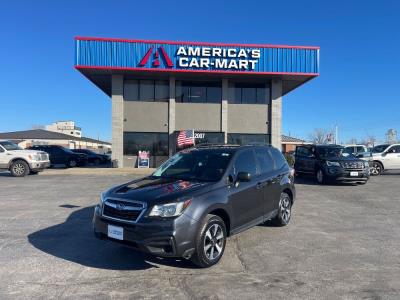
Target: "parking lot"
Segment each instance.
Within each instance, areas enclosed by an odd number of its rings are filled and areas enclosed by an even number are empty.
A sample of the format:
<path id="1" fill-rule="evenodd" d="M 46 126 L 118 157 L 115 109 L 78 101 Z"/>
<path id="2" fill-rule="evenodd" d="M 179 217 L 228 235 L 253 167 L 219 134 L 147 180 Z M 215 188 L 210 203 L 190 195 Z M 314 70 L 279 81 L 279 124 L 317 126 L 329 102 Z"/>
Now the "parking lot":
<path id="1" fill-rule="evenodd" d="M 393 173 L 372 178 L 365 186 L 333 185 L 323 186 L 315 185 L 312 180 L 301 180 L 297 185 L 297 198 L 291 223 L 288 227 L 258 226 L 229 239 L 224 256 L 220 264 L 209 269 L 197 269 L 186 261 L 153 258 L 113 243 L 95 239 L 92 234 L 91 219 L 94 205 L 98 202 L 99 192 L 115 184 L 126 181 L 133 176 L 124 174 L 110 175 L 64 175 L 60 174 L 31 176 L 24 178 L 13 178 L 4 173 L 0 173 L 0 299 L 78 298 L 111 299 L 119 298 L 144 299 L 228 299 L 400 299 L 400 173 Z"/>

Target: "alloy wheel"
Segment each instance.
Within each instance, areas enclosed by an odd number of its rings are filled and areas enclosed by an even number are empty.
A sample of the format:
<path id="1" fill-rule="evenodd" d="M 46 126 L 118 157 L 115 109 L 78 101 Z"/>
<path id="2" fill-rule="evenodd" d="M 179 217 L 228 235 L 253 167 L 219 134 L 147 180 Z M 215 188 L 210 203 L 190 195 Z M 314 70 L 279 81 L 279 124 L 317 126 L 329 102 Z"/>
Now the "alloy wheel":
<path id="1" fill-rule="evenodd" d="M 14 164 L 13 168 L 13 172 L 17 175 L 19 176 L 25 173 L 25 166 L 21 163 L 17 163 L 15 164 Z"/>
<path id="2" fill-rule="evenodd" d="M 289 221 L 291 216 L 291 201 L 288 195 L 284 194 L 281 196 L 279 207 L 282 219 L 286 225 Z"/>
<path id="3" fill-rule="evenodd" d="M 224 245 L 225 235 L 224 237 L 224 232 L 222 228 L 219 224 L 212 224 L 214 225 L 210 226 L 206 232 L 204 239 L 204 244 L 203 246 L 204 252 L 206 256 L 209 260 L 214 260 L 218 258 L 222 253 Z"/>
<path id="4" fill-rule="evenodd" d="M 370 169 L 371 174 L 374 175 L 379 175 L 381 172 L 382 171 L 381 168 L 380 164 L 376 163 L 373 163 L 372 167 Z"/>
<path id="5" fill-rule="evenodd" d="M 318 183 L 322 183 L 324 179 L 323 177 L 324 177 L 322 170 L 318 170 L 317 175 L 317 179 Z"/>

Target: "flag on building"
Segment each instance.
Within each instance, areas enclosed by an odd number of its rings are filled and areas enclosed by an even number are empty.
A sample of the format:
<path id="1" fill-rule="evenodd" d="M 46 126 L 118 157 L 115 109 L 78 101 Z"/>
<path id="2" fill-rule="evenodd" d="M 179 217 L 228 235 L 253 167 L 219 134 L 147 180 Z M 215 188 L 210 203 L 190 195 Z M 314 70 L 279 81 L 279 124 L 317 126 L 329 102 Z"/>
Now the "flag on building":
<path id="1" fill-rule="evenodd" d="M 181 130 L 178 135 L 177 142 L 178 147 L 181 147 L 185 145 L 194 145 L 194 130 Z"/>

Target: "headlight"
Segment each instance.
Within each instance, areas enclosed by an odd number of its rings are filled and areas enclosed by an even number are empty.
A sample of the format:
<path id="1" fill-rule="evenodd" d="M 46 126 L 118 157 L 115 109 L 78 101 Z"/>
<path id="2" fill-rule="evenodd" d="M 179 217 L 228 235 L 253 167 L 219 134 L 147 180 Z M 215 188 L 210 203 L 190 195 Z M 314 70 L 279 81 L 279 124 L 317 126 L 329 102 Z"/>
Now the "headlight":
<path id="1" fill-rule="evenodd" d="M 99 204 L 101 207 L 105 199 L 105 196 L 106 192 L 102 192 L 100 195 L 100 199 Z"/>
<path id="2" fill-rule="evenodd" d="M 326 161 L 326 163 L 328 167 L 333 166 L 335 166 L 340 167 L 340 166 L 339 162 Z"/>
<path id="3" fill-rule="evenodd" d="M 40 155 L 35 154 L 33 155 L 28 155 L 29 159 L 33 161 L 40 161 Z"/>
<path id="4" fill-rule="evenodd" d="M 191 199 L 189 199 L 189 200 L 171 203 L 159 205 L 155 205 L 149 214 L 149 216 L 154 217 L 175 217 L 181 215 L 186 208 L 190 205 L 191 201 Z"/>

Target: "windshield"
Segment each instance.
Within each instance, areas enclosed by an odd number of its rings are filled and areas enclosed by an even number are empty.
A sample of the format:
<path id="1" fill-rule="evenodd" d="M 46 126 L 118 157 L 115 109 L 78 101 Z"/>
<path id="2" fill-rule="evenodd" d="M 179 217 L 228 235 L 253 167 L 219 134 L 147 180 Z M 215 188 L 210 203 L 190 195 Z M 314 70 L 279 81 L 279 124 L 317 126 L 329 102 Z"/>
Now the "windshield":
<path id="1" fill-rule="evenodd" d="M 1 143 L 0 141 L 0 145 L 2 145 L 7 151 L 16 150 L 21 150 L 23 149 L 16 144 L 8 141 L 2 141 Z"/>
<path id="2" fill-rule="evenodd" d="M 169 178 L 173 178 L 185 180 L 214 181 L 220 180 L 226 169 L 233 154 L 233 151 L 224 149 L 211 150 L 209 149 L 202 149 L 198 150 L 194 150 L 186 151 L 182 151 L 176 154 L 168 160 L 158 169 L 153 173 L 153 177 Z"/>
<path id="3" fill-rule="evenodd" d="M 380 153 L 384 151 L 388 146 L 389 148 L 389 144 L 385 144 L 376 146 L 372 149 L 372 153 Z"/>
<path id="4" fill-rule="evenodd" d="M 350 154 L 345 152 L 345 148 L 343 147 L 321 147 L 317 150 L 318 152 L 320 157 L 327 158 L 336 158 L 349 156 Z"/>

